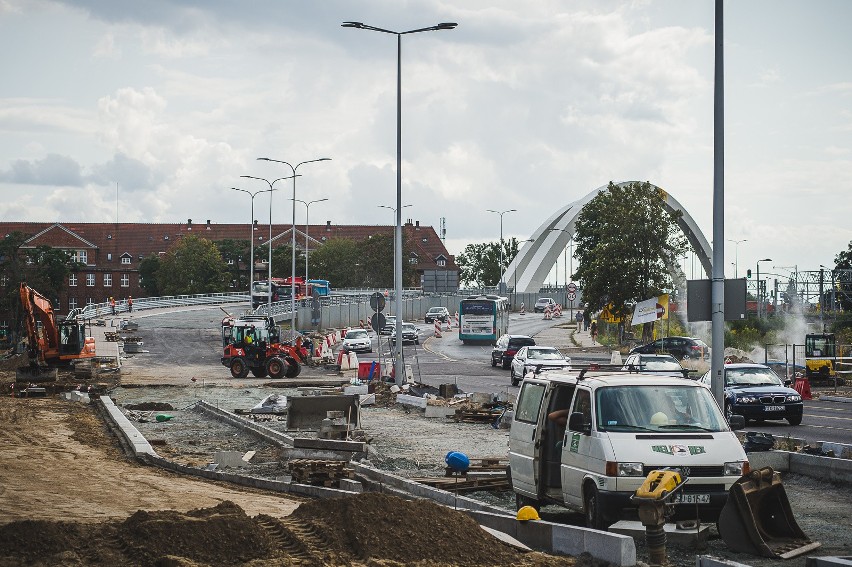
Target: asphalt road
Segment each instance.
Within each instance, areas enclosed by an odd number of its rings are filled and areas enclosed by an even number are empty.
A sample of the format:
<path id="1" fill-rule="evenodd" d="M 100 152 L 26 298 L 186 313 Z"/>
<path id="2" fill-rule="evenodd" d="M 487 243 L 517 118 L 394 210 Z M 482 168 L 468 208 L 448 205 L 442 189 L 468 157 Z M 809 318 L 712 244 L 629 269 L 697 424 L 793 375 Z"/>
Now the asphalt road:
<path id="1" fill-rule="evenodd" d="M 414 377 L 419 382 L 437 387 L 441 384 L 453 383 L 463 392 L 503 392 L 516 393 L 519 388 L 510 386 L 509 370 L 490 366 L 491 345 L 464 345 L 458 339 L 455 331 L 445 331 L 442 338 L 434 338 L 434 325 L 416 322 L 421 345 L 404 345 L 405 364 L 411 365 Z M 134 319 L 138 319 L 148 353 L 140 356 L 140 363 L 147 365 L 197 365 L 209 368 L 209 375 L 219 376 L 226 381 L 230 379 L 230 374 L 220 363 L 221 347 L 219 326 L 223 311 L 216 307 L 180 311 L 134 314 Z M 791 426 L 785 421 L 750 422 L 746 430 L 767 432 L 782 438 L 786 436 L 802 438 L 809 442 L 826 441 L 852 444 L 852 403 L 806 400 L 803 422 L 798 426 Z M 558 324 L 561 320 L 545 320 L 539 316 L 525 316 L 513 315 L 510 319 L 510 329 L 513 334 L 535 335 L 543 330 Z M 591 362 L 608 362 L 609 357 L 605 352 L 570 352 L 573 361 L 579 364 Z M 374 352 L 357 355 L 360 362 L 380 359 L 378 342 L 373 334 Z M 384 363 L 389 363 L 388 337 L 381 336 Z M 830 390 L 823 390 L 825 395 L 830 395 Z"/>

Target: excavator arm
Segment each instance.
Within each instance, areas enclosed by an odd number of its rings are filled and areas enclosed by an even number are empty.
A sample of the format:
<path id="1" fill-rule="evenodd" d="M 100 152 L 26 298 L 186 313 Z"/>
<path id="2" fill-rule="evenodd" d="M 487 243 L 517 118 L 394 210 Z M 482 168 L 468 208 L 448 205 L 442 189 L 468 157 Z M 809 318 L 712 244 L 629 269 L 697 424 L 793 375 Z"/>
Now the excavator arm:
<path id="1" fill-rule="evenodd" d="M 20 291 L 21 302 L 23 309 L 28 338 L 28 348 L 30 359 L 45 365 L 45 354 L 54 351 L 58 351 L 59 338 L 55 315 L 50 301 L 35 290 L 27 286 L 25 282 L 21 282 Z M 40 321 L 43 332 L 39 333 L 38 325 Z"/>

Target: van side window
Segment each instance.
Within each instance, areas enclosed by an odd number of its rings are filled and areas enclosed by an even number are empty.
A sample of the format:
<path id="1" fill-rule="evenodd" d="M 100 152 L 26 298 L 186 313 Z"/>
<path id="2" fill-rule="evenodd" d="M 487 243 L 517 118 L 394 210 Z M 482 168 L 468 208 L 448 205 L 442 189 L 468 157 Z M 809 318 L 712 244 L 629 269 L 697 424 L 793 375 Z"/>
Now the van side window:
<path id="1" fill-rule="evenodd" d="M 592 422 L 591 404 L 590 397 L 590 393 L 588 390 L 578 389 L 575 394 L 574 403 L 572 411 L 574 413 L 581 413 L 584 417 L 584 423 L 589 424 Z"/>
<path id="2" fill-rule="evenodd" d="M 539 410 L 545 390 L 544 385 L 532 383 L 524 383 L 518 399 L 515 415 L 515 420 L 531 423 L 538 423 Z"/>

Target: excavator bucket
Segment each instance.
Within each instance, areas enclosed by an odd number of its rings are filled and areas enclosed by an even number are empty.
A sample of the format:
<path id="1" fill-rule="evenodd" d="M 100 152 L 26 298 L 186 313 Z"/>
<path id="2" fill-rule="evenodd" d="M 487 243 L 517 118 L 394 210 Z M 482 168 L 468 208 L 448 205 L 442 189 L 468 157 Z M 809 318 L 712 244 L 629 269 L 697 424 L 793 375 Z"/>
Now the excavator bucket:
<path id="1" fill-rule="evenodd" d="M 55 368 L 51 368 L 36 366 L 24 366 L 16 369 L 16 382 L 40 383 L 45 382 L 54 382 L 58 380 L 58 370 Z"/>
<path id="2" fill-rule="evenodd" d="M 767 467 L 752 472 L 742 477 L 731 487 L 727 502 L 719 516 L 718 527 L 721 537 L 729 548 L 734 551 L 769 557 L 787 559 L 800 555 L 819 547 L 821 543 L 811 541 L 803 532 L 794 519 L 790 504 L 778 473 Z"/>

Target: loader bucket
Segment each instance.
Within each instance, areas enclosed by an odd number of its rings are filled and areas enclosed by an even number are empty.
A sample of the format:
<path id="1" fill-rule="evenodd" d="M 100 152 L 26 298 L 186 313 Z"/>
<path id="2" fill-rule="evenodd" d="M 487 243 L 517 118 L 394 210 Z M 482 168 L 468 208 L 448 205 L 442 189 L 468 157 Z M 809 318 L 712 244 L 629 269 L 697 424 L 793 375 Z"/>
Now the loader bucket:
<path id="1" fill-rule="evenodd" d="M 730 489 L 728 500 L 721 512 L 718 524 L 718 529 L 723 540 L 731 550 L 761 556 L 787 559 L 803 554 L 820 546 L 820 542 L 812 542 L 803 532 L 794 519 L 790 504 L 778 473 L 767 467 L 752 472 L 738 479 Z"/>

